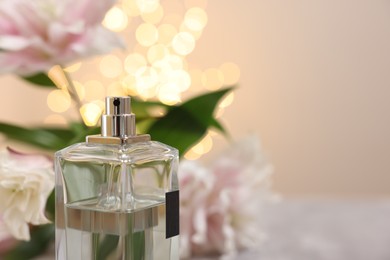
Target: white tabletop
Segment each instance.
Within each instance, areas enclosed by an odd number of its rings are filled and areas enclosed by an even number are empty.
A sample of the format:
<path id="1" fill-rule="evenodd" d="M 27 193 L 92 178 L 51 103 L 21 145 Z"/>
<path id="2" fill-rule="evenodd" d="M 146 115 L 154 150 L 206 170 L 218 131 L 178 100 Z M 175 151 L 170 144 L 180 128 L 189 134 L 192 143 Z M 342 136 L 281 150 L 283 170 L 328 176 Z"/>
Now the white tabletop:
<path id="1" fill-rule="evenodd" d="M 268 237 L 264 243 L 256 249 L 239 253 L 238 255 L 226 259 L 253 260 L 369 260 L 390 260 L 390 200 L 349 200 L 293 199 L 288 199 L 268 208 L 263 214 L 264 222 L 264 229 Z M 198 259 L 224 259 L 218 256 L 213 258 L 195 258 Z"/>

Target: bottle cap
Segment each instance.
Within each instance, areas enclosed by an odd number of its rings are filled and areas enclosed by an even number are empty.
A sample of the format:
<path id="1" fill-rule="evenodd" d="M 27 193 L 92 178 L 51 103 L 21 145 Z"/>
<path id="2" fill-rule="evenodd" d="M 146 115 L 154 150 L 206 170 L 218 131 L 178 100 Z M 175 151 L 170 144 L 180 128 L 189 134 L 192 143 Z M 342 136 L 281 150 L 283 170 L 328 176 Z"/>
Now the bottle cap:
<path id="1" fill-rule="evenodd" d="M 136 135 L 135 122 L 135 115 L 131 111 L 131 97 L 106 97 L 105 102 L 105 114 L 102 115 L 101 122 L 102 120 L 101 129 L 101 137 L 117 137 L 124 138 L 131 137 Z"/>

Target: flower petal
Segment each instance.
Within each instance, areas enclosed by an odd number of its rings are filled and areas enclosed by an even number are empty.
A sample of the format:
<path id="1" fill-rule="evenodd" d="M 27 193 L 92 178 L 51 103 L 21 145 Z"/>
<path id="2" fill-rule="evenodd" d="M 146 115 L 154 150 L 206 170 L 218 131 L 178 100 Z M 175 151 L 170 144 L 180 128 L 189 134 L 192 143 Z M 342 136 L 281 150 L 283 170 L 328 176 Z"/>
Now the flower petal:
<path id="1" fill-rule="evenodd" d="M 103 27 L 101 22 L 105 14 L 116 0 L 77 0 L 13 0 L 11 1 L 0 1 L 0 50 L 0 73 L 14 72 L 20 75 L 27 75 L 49 70 L 53 65 L 63 65 L 87 56 L 105 53 L 116 47 L 124 46 L 117 35 Z"/>
<path id="2" fill-rule="evenodd" d="M 1 37 L 0 40 L 0 49 L 13 51 L 17 51 L 25 48 L 30 45 L 30 41 L 29 41 L 25 38 L 18 36 L 8 36 L 4 37 Z"/>
<path id="3" fill-rule="evenodd" d="M 21 212 L 16 211 L 12 210 L 8 210 L 4 212 L 3 217 L 4 222 L 7 227 L 7 228 L 14 237 L 19 240 L 26 240 L 26 241 L 30 240 L 30 237 L 28 225 L 23 219 L 23 213 Z"/>
<path id="4" fill-rule="evenodd" d="M 54 187 L 54 177 L 52 161 L 46 157 L 41 155 L 29 155 L 21 153 L 11 149 L 0 154 L 0 198 L 0 214 L 3 214 L 3 221 L 9 231 L 16 239 L 29 240 L 29 233 L 28 224 L 39 225 L 49 223 L 48 219 L 44 216 L 46 201 Z"/>

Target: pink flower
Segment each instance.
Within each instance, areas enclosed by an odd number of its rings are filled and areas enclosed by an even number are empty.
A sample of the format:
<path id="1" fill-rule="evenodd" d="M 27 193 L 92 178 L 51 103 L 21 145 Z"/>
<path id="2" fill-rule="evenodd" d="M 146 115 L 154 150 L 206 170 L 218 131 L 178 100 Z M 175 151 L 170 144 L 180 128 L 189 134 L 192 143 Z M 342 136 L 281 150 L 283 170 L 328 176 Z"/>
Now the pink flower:
<path id="1" fill-rule="evenodd" d="M 213 164 L 207 168 L 194 161 L 182 161 L 179 170 L 181 209 L 181 233 L 180 237 L 181 247 L 181 257 L 189 257 L 193 255 L 233 254 L 238 250 L 254 246 L 259 240 L 261 234 L 258 224 L 260 208 L 270 197 L 270 175 L 272 171 L 272 167 L 265 159 L 260 149 L 258 140 L 252 137 L 241 142 L 215 160 Z"/>
<path id="2" fill-rule="evenodd" d="M 54 187 L 54 174 L 52 161 L 44 156 L 38 155 L 30 155 L 22 154 L 9 149 L 0 155 L 0 215 L 6 231 L 10 233 L 15 238 L 21 240 L 30 240 L 28 224 L 40 225 L 41 224 L 50 223 L 44 214 L 47 199 Z"/>
<path id="3" fill-rule="evenodd" d="M 109 8 L 114 4 L 115 0 L 101 0 L 97 1 L 91 0 L 16 0 L 8 1 L 0 0 L 0 73 L 15 72 L 22 75 L 31 74 L 47 70 L 54 65 L 63 65 L 78 58 L 107 52 L 114 47 L 122 46 L 121 42 L 114 33 L 102 27 L 101 22 Z"/>

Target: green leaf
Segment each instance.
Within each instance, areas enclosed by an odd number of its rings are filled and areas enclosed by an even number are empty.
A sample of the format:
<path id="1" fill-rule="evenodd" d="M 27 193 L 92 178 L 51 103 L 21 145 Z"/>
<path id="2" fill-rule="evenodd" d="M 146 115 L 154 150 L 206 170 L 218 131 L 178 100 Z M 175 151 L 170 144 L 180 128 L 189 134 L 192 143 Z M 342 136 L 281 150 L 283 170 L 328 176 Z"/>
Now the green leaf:
<path id="1" fill-rule="evenodd" d="M 18 126 L 5 123 L 0 123 L 0 131 L 4 134 L 9 138 L 40 147 L 45 149 L 54 150 L 58 150 L 62 148 L 67 146 L 67 141 L 73 134 L 64 129 L 35 128 L 30 129 Z"/>
<path id="2" fill-rule="evenodd" d="M 119 236 L 113 235 L 109 235 L 109 234 L 105 236 L 103 240 L 97 247 L 97 254 L 96 259 L 99 260 L 103 260 L 107 259 L 109 255 L 117 249 L 119 240 Z M 99 243 L 99 235 L 101 234 L 93 234 L 94 238 L 96 237 L 97 241 L 95 241 L 95 243 Z"/>
<path id="3" fill-rule="evenodd" d="M 167 109 L 170 107 L 169 106 L 157 101 L 143 101 L 137 98 L 133 97 L 131 99 L 132 112 L 136 115 L 138 121 L 141 119 L 149 119 L 153 116 L 150 115 L 150 111 L 157 108 Z"/>
<path id="4" fill-rule="evenodd" d="M 55 219 L 55 191 L 53 188 L 53 190 L 50 194 L 47 200 L 45 208 L 46 210 L 46 216 L 47 216 L 49 220 L 54 221 Z"/>
<path id="5" fill-rule="evenodd" d="M 99 128 L 89 128 L 81 123 L 72 123 L 69 128 L 52 128 L 48 127 L 38 128 L 27 128 L 5 123 L 0 123 L 0 132 L 4 134 L 9 138 L 15 140 L 42 148 L 50 150 L 56 151 L 68 146 L 77 142 L 81 142 L 85 141 L 85 137 L 88 135 L 96 134 L 100 132 Z"/>
<path id="6" fill-rule="evenodd" d="M 32 229 L 31 234 L 31 241 L 24 241 L 20 243 L 13 249 L 9 252 L 7 254 L 4 258 L 4 260 L 14 260 L 27 259 L 31 259 L 43 253 L 47 248 L 50 243 L 54 241 L 55 235 L 55 231 L 54 224 L 46 224 L 48 225 L 37 226 Z"/>
<path id="7" fill-rule="evenodd" d="M 21 77 L 25 80 L 35 85 L 43 87 L 54 88 L 56 87 L 55 83 L 44 73 L 39 73 L 29 76 Z"/>
<path id="8" fill-rule="evenodd" d="M 142 231 L 134 233 L 130 236 L 128 236 L 124 239 L 127 240 L 126 243 L 130 243 L 132 244 L 126 246 L 131 246 L 130 248 L 132 249 L 131 252 L 134 260 L 135 259 L 145 259 L 146 253 L 145 241 L 146 237 L 145 236 L 145 232 Z M 128 238 L 131 237 L 131 239 Z"/>
<path id="9" fill-rule="evenodd" d="M 189 148 L 201 140 L 209 127 L 213 126 L 220 130 L 223 130 L 222 126 L 214 119 L 213 114 L 216 106 L 223 96 L 233 89 L 231 88 L 228 88 L 198 96 L 186 102 L 179 106 L 172 107 L 165 116 L 156 120 L 151 126 L 148 131 L 154 140 L 160 141 L 177 148 L 182 156 Z"/>
<path id="10" fill-rule="evenodd" d="M 146 118 L 148 119 L 143 118 L 143 120 L 141 117 L 141 121 L 138 117 L 136 117 L 136 121 L 137 131 L 138 134 L 148 134 L 148 130 L 152 124 L 156 121 L 156 118 Z"/>
<path id="11" fill-rule="evenodd" d="M 36 129 L 44 131 L 49 132 L 63 139 L 64 143 L 66 143 L 73 138 L 74 138 L 75 133 L 73 130 L 73 129 L 62 128 L 46 127 L 42 127 L 38 128 L 31 128 L 36 130 Z M 0 130 L 1 132 L 1 127 Z"/>
<path id="12" fill-rule="evenodd" d="M 213 117 L 210 125 L 212 127 L 213 127 L 219 131 L 226 136 L 229 134 L 227 132 L 218 120 L 214 118 Z"/>
<path id="13" fill-rule="evenodd" d="M 86 138 L 87 135 L 93 135 L 98 134 L 101 132 L 99 127 L 88 127 L 84 124 L 79 122 L 74 122 L 70 124 L 70 128 L 72 131 L 74 135 L 72 139 L 69 140 L 69 145 L 80 142 L 84 142 Z"/>

